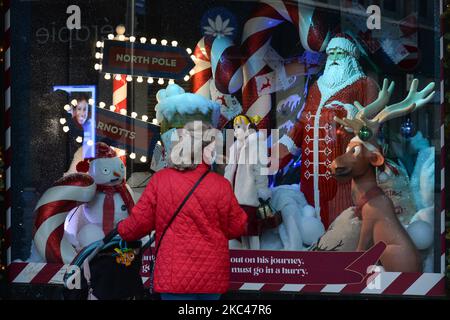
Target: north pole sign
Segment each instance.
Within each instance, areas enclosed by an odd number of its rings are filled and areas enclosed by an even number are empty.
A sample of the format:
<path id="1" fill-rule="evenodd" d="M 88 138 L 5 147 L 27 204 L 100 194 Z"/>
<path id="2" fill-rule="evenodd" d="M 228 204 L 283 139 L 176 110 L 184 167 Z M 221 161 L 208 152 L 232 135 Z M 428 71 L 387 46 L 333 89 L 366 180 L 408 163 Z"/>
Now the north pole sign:
<path id="1" fill-rule="evenodd" d="M 181 79 L 187 75 L 194 66 L 194 64 L 189 54 L 183 48 L 125 41 L 105 40 L 103 48 L 102 72 L 114 74 L 125 74 L 133 76 L 137 76 L 174 79 Z"/>

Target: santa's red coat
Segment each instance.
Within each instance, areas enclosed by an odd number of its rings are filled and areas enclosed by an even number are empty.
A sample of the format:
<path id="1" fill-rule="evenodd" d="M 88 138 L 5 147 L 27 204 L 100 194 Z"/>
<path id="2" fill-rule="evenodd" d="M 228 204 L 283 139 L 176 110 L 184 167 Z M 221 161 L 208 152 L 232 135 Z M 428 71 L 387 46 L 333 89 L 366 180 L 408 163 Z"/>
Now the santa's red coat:
<path id="1" fill-rule="evenodd" d="M 350 108 L 354 101 L 358 101 L 364 106 L 374 101 L 378 94 L 378 85 L 371 79 L 365 76 L 335 93 L 331 96 L 323 98 L 317 82 L 313 84 L 309 91 L 305 107 L 300 118 L 291 130 L 288 135 L 302 151 L 301 184 L 301 189 L 310 205 L 317 207 L 320 203 L 320 214 L 326 229 L 336 217 L 344 210 L 353 205 L 351 198 L 351 182 L 337 185 L 337 181 L 332 177 L 330 167 L 333 160 L 338 156 L 344 153 L 346 147 L 353 135 L 342 129 L 338 130 L 339 126 L 334 120 L 335 116 L 342 118 L 348 115 L 346 108 Z M 314 175 L 317 175 L 318 188 L 315 193 Z M 316 156 L 318 165 L 314 169 L 315 157 L 315 145 L 317 149 Z M 281 162 L 286 163 L 290 159 L 288 155 Z M 318 116 L 318 125 L 314 122 Z"/>

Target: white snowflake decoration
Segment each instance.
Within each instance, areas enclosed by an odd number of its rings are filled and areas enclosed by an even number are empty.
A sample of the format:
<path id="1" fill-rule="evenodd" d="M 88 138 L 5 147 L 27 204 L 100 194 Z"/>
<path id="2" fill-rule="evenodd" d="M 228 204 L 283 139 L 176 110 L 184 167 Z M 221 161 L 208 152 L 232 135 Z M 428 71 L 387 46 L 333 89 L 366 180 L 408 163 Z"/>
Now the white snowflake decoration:
<path id="1" fill-rule="evenodd" d="M 205 34 L 213 36 L 219 38 L 226 36 L 230 36 L 232 35 L 235 28 L 231 27 L 228 27 L 230 20 L 231 19 L 226 19 L 224 22 L 220 15 L 217 15 L 215 19 L 215 20 L 208 18 L 208 21 L 209 25 L 202 28 L 205 30 Z"/>

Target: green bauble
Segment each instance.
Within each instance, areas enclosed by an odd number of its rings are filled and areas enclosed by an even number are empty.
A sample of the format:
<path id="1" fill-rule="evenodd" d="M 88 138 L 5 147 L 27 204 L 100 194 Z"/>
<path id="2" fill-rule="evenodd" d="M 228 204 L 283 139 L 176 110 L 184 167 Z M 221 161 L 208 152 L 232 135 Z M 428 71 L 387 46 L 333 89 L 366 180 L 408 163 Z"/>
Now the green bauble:
<path id="1" fill-rule="evenodd" d="M 366 141 L 368 141 L 373 135 L 372 131 L 366 126 L 363 126 L 360 130 L 358 134 L 361 140 Z"/>

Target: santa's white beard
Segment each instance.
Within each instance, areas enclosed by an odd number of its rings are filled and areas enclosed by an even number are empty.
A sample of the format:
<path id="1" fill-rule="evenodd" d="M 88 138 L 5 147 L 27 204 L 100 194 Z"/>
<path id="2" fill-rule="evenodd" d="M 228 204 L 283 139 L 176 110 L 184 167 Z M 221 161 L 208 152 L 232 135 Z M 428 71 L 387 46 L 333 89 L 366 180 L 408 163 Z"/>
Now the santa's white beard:
<path id="1" fill-rule="evenodd" d="M 348 56 L 336 62 L 329 59 L 327 60 L 325 69 L 323 75 L 319 78 L 319 82 L 321 86 L 332 90 L 345 84 L 356 76 L 362 76 L 364 75 L 357 60 L 352 56 Z"/>

